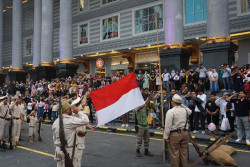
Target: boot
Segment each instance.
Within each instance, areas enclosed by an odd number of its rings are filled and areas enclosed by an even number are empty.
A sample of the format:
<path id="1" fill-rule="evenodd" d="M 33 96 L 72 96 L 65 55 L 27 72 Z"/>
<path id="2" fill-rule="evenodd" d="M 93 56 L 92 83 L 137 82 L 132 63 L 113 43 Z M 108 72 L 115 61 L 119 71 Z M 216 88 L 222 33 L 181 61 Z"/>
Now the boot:
<path id="1" fill-rule="evenodd" d="M 16 146 L 23 146 L 17 142 L 16 141 Z"/>
<path id="2" fill-rule="evenodd" d="M 137 157 L 141 157 L 140 150 L 141 149 L 136 149 L 136 155 Z"/>
<path id="3" fill-rule="evenodd" d="M 151 153 L 150 153 L 148 149 L 145 149 L 145 151 L 144 155 L 149 156 L 151 156 L 152 158 L 153 154 Z"/>

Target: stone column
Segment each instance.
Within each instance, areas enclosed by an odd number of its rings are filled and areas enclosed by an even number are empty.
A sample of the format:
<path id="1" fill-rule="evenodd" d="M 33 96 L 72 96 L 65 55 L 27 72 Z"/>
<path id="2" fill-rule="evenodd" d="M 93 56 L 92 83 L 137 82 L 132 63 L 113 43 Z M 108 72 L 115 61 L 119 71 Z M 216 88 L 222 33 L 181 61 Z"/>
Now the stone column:
<path id="1" fill-rule="evenodd" d="M 13 0 L 12 19 L 12 68 L 10 73 L 9 71 L 9 77 L 10 81 L 25 81 L 26 79 L 26 74 L 23 69 L 23 59 L 22 61 L 23 55 L 22 48 L 23 44 L 22 40 L 22 1 L 20 0 Z"/>
<path id="2" fill-rule="evenodd" d="M 34 0 L 34 24 L 33 47 L 33 67 L 38 67 L 41 61 L 41 34 L 42 16 L 42 0 Z"/>
<path id="3" fill-rule="evenodd" d="M 41 61 L 41 34 L 42 16 L 42 0 L 34 0 L 34 21 L 33 38 L 33 66 L 32 70 L 29 71 L 30 77 L 30 79 L 34 81 L 38 80 L 37 76 L 38 71 L 35 68 L 39 66 Z"/>
<path id="4" fill-rule="evenodd" d="M 207 11 L 207 43 L 204 45 L 200 45 L 200 49 L 203 53 L 203 58 L 204 66 L 208 68 L 211 67 L 217 68 L 220 65 L 225 63 L 230 65 L 233 63 L 234 59 L 233 55 L 237 49 L 237 46 L 233 43 L 230 40 L 229 36 L 230 34 L 229 15 L 228 0 L 208 0 L 210 1 L 206 1 Z"/>
<path id="5" fill-rule="evenodd" d="M 166 47 L 165 45 L 165 50 L 161 51 L 160 55 L 161 59 L 161 67 L 163 71 L 163 69 L 174 70 L 179 70 L 183 68 L 188 68 L 189 64 L 189 56 L 192 53 L 185 48 L 184 39 L 184 35 L 183 14 L 183 0 L 165 0 L 165 41 Z"/>
<path id="6" fill-rule="evenodd" d="M 40 66 L 35 69 L 40 72 L 36 73 L 38 74 L 37 78 L 40 79 L 45 78 L 49 80 L 53 78 L 55 78 L 55 71 L 53 61 L 53 2 L 55 1 L 51 0 L 42 0 L 42 10 L 41 37 L 41 59 Z"/>
<path id="7" fill-rule="evenodd" d="M 2 56 L 3 42 L 3 11 L 2 13 L 3 9 L 3 3 L 4 2 L 0 1 L 0 84 L 2 85 L 5 81 L 6 74 L 3 73 L 3 56 L 2 58 L 3 54 Z"/>
<path id="8" fill-rule="evenodd" d="M 72 43 L 72 0 L 60 0 L 60 46 L 60 65 L 59 63 L 56 67 L 57 71 L 57 77 L 63 77 L 74 76 L 77 72 L 78 65 L 75 64 L 73 60 L 72 50 L 73 48 Z"/>

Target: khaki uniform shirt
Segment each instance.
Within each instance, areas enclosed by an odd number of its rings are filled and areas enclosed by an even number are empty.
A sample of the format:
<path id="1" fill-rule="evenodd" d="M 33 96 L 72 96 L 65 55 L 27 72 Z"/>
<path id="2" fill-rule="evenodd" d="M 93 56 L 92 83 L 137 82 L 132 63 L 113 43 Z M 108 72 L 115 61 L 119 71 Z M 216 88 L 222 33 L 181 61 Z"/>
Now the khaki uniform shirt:
<path id="1" fill-rule="evenodd" d="M 24 108 L 20 105 L 14 105 L 14 107 L 12 109 L 12 116 L 16 118 L 20 118 L 21 117 L 21 113 L 23 109 Z"/>
<path id="2" fill-rule="evenodd" d="M 5 105 L 3 103 L 0 103 L 0 117 L 10 118 L 10 116 L 9 113 L 7 113 L 8 112 L 8 105 Z M 6 113 L 7 113 L 7 114 Z M 6 116 L 5 116 L 6 115 Z"/>
<path id="3" fill-rule="evenodd" d="M 193 112 L 190 109 L 183 105 L 179 106 L 176 106 L 168 111 L 166 114 L 165 126 L 164 135 L 164 139 L 168 139 L 169 137 L 170 132 L 179 129 L 177 128 L 184 129 L 185 127 L 185 126 L 187 119 L 187 114 L 189 115 Z M 186 129 L 188 129 L 188 124 L 187 122 Z"/>
<path id="4" fill-rule="evenodd" d="M 30 121 L 29 124 L 30 127 L 35 127 L 36 126 L 37 118 L 33 116 L 29 116 Z"/>
<path id="5" fill-rule="evenodd" d="M 79 127 L 86 125 L 89 123 L 89 119 L 88 118 L 83 112 L 79 112 L 78 115 L 80 117 L 71 116 L 64 114 L 63 115 L 63 123 L 65 135 L 65 138 L 67 142 L 67 147 L 73 147 L 75 135 L 76 135 L 76 128 Z M 59 117 L 53 124 L 52 129 L 53 132 L 53 136 L 54 144 L 58 146 L 60 145 L 59 128 L 60 130 L 59 121 Z"/>

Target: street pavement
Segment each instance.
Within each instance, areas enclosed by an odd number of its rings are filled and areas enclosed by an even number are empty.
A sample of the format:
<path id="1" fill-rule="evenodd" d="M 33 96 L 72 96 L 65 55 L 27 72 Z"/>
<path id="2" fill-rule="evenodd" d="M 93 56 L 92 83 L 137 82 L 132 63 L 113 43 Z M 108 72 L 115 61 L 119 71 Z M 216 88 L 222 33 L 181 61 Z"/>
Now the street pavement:
<path id="1" fill-rule="evenodd" d="M 94 132 L 88 131 L 86 137 L 86 149 L 84 152 L 82 164 L 83 167 L 125 167 L 129 166 L 134 167 L 163 167 L 170 166 L 170 163 L 162 163 L 162 141 L 160 136 L 153 136 L 150 141 L 150 151 L 155 155 L 152 157 L 148 157 L 143 155 L 141 158 L 136 157 L 135 153 L 135 149 L 136 139 L 134 133 L 127 133 L 100 131 L 98 130 Z M 26 129 L 22 131 L 21 141 L 22 147 L 19 147 L 13 150 L 0 151 L 0 167 L 53 167 L 57 165 L 53 158 L 54 154 L 54 148 L 53 144 L 52 135 L 51 125 L 43 125 L 42 138 L 42 142 L 37 141 L 33 143 L 29 143 L 28 134 L 28 126 L 24 125 Z M 245 146 L 235 145 L 238 150 L 237 153 L 232 156 L 237 162 L 239 167 L 245 167 L 249 166 L 250 162 L 250 150 Z M 189 147 L 189 165 L 195 161 L 198 157 L 198 155 L 191 144 Z M 198 141 L 198 143 L 204 146 L 210 144 L 203 141 Z M 203 161 L 196 166 L 204 166 Z M 142 148 L 142 154 L 144 151 Z M 215 165 L 209 165 L 210 167 Z"/>

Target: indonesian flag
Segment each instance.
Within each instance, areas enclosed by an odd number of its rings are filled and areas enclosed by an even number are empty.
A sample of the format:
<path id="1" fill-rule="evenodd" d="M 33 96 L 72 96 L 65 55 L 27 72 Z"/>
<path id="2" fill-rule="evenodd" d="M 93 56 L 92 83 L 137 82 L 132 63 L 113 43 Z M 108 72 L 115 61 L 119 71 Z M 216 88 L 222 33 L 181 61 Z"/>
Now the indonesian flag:
<path id="1" fill-rule="evenodd" d="M 97 90 L 90 93 L 91 98 L 96 109 L 98 121 L 97 127 L 98 127 L 107 123 L 119 117 L 127 112 L 145 104 L 136 80 L 134 72 L 133 72 L 128 75 L 122 78 L 116 82 L 109 85 L 103 88 Z"/>

